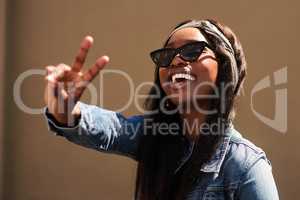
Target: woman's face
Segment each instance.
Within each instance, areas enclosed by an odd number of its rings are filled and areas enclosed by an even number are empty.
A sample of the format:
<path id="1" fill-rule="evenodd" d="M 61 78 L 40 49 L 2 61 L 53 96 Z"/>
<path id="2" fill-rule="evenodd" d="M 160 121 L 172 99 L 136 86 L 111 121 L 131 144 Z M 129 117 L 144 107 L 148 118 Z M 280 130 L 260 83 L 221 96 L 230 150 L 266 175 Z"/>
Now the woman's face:
<path id="1" fill-rule="evenodd" d="M 216 56 L 212 50 L 206 48 L 196 61 L 190 63 L 182 59 L 179 55 L 175 56 L 168 68 L 159 67 L 159 77 L 161 85 L 164 91 L 171 100 L 175 105 L 198 102 L 201 98 L 200 95 L 209 95 L 216 81 L 218 70 L 218 64 L 216 60 Z M 171 48 L 177 48 L 182 46 L 188 43 L 196 41 L 207 41 L 205 38 L 197 28 L 189 27 L 188 28 L 184 28 L 177 31 L 172 35 L 166 47 Z M 188 78 L 177 78 L 182 76 L 188 74 L 191 76 Z M 173 77 L 177 77 L 176 79 Z"/>

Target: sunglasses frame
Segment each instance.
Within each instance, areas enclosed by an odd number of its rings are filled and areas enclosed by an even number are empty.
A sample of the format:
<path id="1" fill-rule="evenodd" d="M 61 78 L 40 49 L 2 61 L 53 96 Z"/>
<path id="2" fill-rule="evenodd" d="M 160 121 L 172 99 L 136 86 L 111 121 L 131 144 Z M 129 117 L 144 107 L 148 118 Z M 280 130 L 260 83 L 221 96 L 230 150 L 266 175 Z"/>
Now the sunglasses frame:
<path id="1" fill-rule="evenodd" d="M 155 50 L 150 53 L 150 56 L 152 60 L 156 65 L 158 67 L 168 68 L 175 57 L 179 54 L 180 58 L 188 62 L 192 62 L 196 61 L 203 52 L 203 51 L 205 48 L 206 47 L 210 48 L 209 44 L 207 42 L 203 41 L 194 41 L 196 42 L 191 42 L 183 45 L 183 46 L 176 48 L 163 48 Z M 198 56 L 194 58 L 190 59 L 188 59 L 182 55 L 183 50 L 189 46 L 194 45 L 199 45 L 197 44 L 201 44 L 203 49 L 200 51 Z M 169 62 L 164 64 L 161 63 L 163 62 L 159 62 L 159 61 L 156 57 L 157 54 L 163 51 L 173 51 Z"/>

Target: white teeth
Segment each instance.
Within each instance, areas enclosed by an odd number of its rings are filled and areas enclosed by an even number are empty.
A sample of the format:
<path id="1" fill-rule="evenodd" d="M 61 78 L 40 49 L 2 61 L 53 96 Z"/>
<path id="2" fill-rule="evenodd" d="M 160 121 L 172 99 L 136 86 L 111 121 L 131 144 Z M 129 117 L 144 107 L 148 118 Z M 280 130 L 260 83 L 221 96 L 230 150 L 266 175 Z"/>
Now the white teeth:
<path id="1" fill-rule="evenodd" d="M 178 73 L 179 74 L 174 74 L 172 77 L 172 82 L 175 83 L 176 81 L 176 79 L 180 78 L 184 78 L 188 80 L 192 80 L 191 81 L 195 80 L 195 77 L 191 76 L 190 74 Z"/>

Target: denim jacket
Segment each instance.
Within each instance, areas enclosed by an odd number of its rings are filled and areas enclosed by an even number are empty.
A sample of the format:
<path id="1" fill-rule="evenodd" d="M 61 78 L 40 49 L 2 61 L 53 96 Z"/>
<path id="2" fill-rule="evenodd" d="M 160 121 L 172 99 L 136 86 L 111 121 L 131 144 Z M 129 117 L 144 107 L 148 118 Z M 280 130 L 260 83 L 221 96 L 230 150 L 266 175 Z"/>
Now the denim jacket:
<path id="1" fill-rule="evenodd" d="M 201 178 L 194 180 L 193 188 L 187 195 L 185 199 L 192 200 L 275 200 L 279 199 L 275 182 L 272 173 L 272 167 L 263 150 L 246 139 L 232 126 L 226 130 L 226 134 L 222 137 L 221 142 L 212 158 L 199 169 L 199 173 L 202 173 Z M 78 102 L 81 110 L 81 116 L 78 124 L 74 127 L 60 127 L 51 114 L 45 109 L 45 116 L 48 123 L 48 128 L 57 135 L 65 137 L 68 140 L 82 146 L 104 152 L 108 152 L 126 156 L 136 160 L 138 144 L 144 129 L 143 124 L 144 119 L 143 115 L 137 115 L 126 118 L 122 114 L 94 106 Z M 180 162 L 177 171 L 187 161 L 193 149 L 193 143 L 188 146 L 184 157 Z"/>

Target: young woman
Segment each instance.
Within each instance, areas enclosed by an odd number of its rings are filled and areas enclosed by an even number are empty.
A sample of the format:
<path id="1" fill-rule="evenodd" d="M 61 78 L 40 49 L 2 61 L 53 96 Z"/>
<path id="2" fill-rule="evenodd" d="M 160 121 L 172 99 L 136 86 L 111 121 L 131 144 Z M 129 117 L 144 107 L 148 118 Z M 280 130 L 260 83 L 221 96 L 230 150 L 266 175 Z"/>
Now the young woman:
<path id="1" fill-rule="evenodd" d="M 279 199 L 270 164 L 263 150 L 244 138 L 233 126 L 235 100 L 241 91 L 246 72 L 246 63 L 243 50 L 239 41 L 231 29 L 213 20 L 189 20 L 177 25 L 167 38 L 162 48 L 151 52 L 151 57 L 155 64 L 154 83 L 145 102 L 146 111 L 144 115 L 138 115 L 127 118 L 119 113 L 83 103 L 79 101 L 81 95 L 88 84 L 108 62 L 108 56 L 100 57 L 94 66 L 86 72 L 82 72 L 82 67 L 89 49 L 93 42 L 92 37 L 86 37 L 83 41 L 79 52 L 72 67 L 64 64 L 47 67 L 47 85 L 45 93 L 46 108 L 45 113 L 50 129 L 74 143 L 105 152 L 111 152 L 131 157 L 138 162 L 135 199 L 142 200 L 174 200 L 178 199 L 205 200 L 237 199 L 242 200 L 274 200 Z"/>

